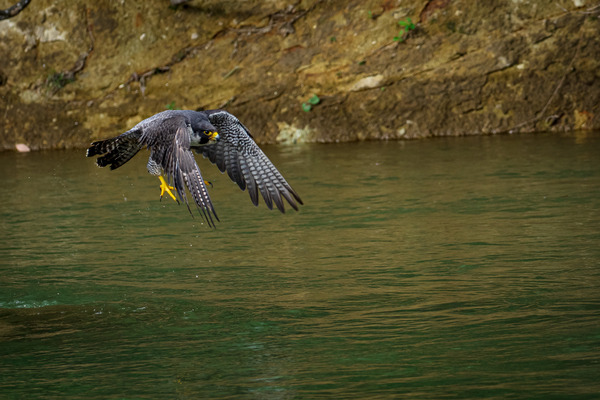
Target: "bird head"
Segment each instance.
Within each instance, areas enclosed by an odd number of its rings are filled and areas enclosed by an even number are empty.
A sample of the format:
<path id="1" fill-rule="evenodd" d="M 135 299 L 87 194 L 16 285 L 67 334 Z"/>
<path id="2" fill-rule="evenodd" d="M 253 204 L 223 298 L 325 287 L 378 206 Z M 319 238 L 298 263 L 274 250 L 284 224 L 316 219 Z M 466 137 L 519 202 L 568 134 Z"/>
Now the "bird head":
<path id="1" fill-rule="evenodd" d="M 195 136 L 196 136 L 193 141 L 197 142 L 200 146 L 210 144 L 219 140 L 219 135 L 216 128 L 207 120 L 199 120 L 192 124 L 192 130 Z"/>

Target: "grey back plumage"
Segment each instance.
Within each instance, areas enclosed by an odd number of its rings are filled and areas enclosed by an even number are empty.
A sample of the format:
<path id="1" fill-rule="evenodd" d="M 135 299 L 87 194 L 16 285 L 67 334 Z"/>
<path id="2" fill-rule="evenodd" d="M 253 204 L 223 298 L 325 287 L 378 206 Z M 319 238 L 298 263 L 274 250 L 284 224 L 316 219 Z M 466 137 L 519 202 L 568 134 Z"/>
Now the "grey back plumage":
<path id="1" fill-rule="evenodd" d="M 243 190 L 247 189 L 254 205 L 258 205 L 260 193 L 268 207 L 272 209 L 274 203 L 281 212 L 285 212 L 283 198 L 297 211 L 299 205 L 304 203 L 254 141 L 246 127 L 233 115 L 223 110 L 194 111 L 188 110 L 167 110 L 142 121 L 130 130 L 114 138 L 92 143 L 86 156 L 102 155 L 97 159 L 97 164 L 115 169 L 127 162 L 143 147 L 148 147 L 151 151 L 148 167 L 149 173 L 160 174 L 161 167 L 169 184 L 174 186 L 180 201 L 185 202 L 189 210 L 185 187 L 190 192 L 200 213 L 210 226 L 214 226 L 213 218 L 219 220 L 216 213 L 199 169 L 191 151 L 192 147 L 217 166 L 221 172 L 227 172 L 228 176 Z M 215 131 L 219 133 L 220 140 L 201 146 L 197 140 L 198 130 Z"/>

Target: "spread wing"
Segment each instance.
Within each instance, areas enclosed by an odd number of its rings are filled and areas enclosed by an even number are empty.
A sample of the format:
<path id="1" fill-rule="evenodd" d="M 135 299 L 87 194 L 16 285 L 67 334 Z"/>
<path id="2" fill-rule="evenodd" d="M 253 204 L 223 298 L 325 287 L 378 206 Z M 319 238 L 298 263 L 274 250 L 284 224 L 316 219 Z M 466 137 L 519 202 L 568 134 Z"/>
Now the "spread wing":
<path id="1" fill-rule="evenodd" d="M 218 221 L 218 217 L 213 206 L 199 168 L 190 149 L 190 128 L 183 116 L 174 116 L 165 119 L 160 122 L 144 127 L 144 132 L 140 140 L 143 145 L 147 145 L 151 150 L 150 160 L 161 166 L 167 178 L 167 182 L 175 187 L 180 201 L 185 202 L 191 214 L 185 190 L 187 186 L 200 213 L 210 226 L 214 226 L 213 216 Z"/>
<path id="2" fill-rule="evenodd" d="M 218 131 L 220 140 L 216 143 L 196 149 L 218 167 L 221 172 L 227 172 L 230 178 L 243 190 L 247 189 L 254 205 L 258 205 L 258 193 L 260 192 L 268 208 L 272 209 L 274 203 L 281 212 L 285 212 L 283 198 L 297 211 L 299 204 L 303 204 L 301 199 L 254 141 L 245 126 L 233 115 L 223 110 L 206 111 L 210 121 Z"/>

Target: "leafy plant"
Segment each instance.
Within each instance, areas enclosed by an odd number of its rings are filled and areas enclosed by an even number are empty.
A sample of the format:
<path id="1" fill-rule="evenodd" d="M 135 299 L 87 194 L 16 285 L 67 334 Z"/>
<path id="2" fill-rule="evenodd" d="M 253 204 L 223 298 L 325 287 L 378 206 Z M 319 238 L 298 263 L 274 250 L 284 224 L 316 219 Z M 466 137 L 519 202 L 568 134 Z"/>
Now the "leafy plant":
<path id="1" fill-rule="evenodd" d="M 302 105 L 302 110 L 306 112 L 307 112 L 311 111 L 312 107 L 320 103 L 320 99 L 317 95 L 313 95 L 308 101 L 309 102 L 303 102 Z"/>
<path id="2" fill-rule="evenodd" d="M 404 35 L 408 33 L 410 31 L 415 29 L 416 27 L 410 18 L 408 18 L 405 20 L 398 21 L 398 24 L 401 28 L 397 36 L 396 35 L 392 40 L 402 42 L 404 39 Z"/>
<path id="3" fill-rule="evenodd" d="M 46 83 L 49 88 L 56 91 L 62 88 L 68 84 L 74 81 L 74 79 L 71 75 L 61 72 L 57 72 L 51 71 L 46 80 Z"/>
<path id="4" fill-rule="evenodd" d="M 175 102 L 176 101 L 173 101 L 171 102 L 166 105 L 166 109 L 170 110 L 174 110 L 176 109 Z"/>

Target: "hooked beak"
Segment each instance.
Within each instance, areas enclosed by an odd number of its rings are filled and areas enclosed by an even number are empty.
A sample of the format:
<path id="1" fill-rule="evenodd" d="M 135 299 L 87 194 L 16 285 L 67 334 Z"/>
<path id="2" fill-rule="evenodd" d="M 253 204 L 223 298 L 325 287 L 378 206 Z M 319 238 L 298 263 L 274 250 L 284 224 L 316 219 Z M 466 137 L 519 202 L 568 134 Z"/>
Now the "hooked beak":
<path id="1" fill-rule="evenodd" d="M 220 136 L 219 136 L 218 132 L 214 131 L 215 132 L 208 132 L 207 136 L 208 136 L 210 140 L 213 140 L 218 142 L 220 140 Z"/>

